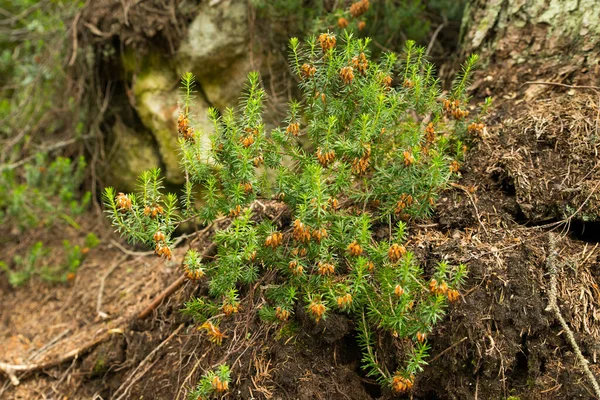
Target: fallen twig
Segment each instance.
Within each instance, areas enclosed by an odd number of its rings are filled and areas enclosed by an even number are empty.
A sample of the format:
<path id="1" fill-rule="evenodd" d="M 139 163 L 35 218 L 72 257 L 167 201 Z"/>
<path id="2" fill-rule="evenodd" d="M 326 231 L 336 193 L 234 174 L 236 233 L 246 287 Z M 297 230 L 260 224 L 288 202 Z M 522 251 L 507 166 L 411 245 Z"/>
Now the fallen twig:
<path id="1" fill-rule="evenodd" d="M 435 357 L 428 361 L 429 364 L 433 363 L 435 361 L 445 354 L 446 353 L 457 346 L 462 343 L 469 338 L 467 337 L 463 337 L 462 339 L 457 342 L 456 342 L 435 356 Z"/>
<path id="2" fill-rule="evenodd" d="M 155 309 L 168 297 L 181 287 L 186 280 L 185 274 L 182 274 L 181 276 L 161 293 L 139 314 L 138 318 L 142 319 L 148 316 Z M 205 261 L 216 254 L 217 248 L 217 244 L 213 243 L 208 247 L 206 248 L 202 255 L 202 261 Z"/>
<path id="3" fill-rule="evenodd" d="M 106 279 L 117 267 L 121 265 L 121 262 L 125 260 L 129 256 L 124 255 L 119 258 L 103 276 L 101 280 L 97 298 L 96 311 L 98 315 L 103 319 L 107 317 L 107 314 L 101 311 L 102 303 L 102 298 Z"/>
<path id="4" fill-rule="evenodd" d="M 116 333 L 122 333 L 122 329 L 117 328 L 111 329 L 101 336 L 94 340 L 89 342 L 83 346 L 70 351 L 56 359 L 41 363 L 31 364 L 12 364 L 0 362 L 0 372 L 4 373 L 11 381 L 13 385 L 17 386 L 21 383 L 16 373 L 21 373 L 25 375 L 36 371 L 58 366 L 63 363 L 71 360 L 80 356 L 106 340 Z"/>
<path id="5" fill-rule="evenodd" d="M 550 311 L 554 313 L 567 337 L 569 343 L 573 349 L 576 355 L 578 360 L 582 367 L 587 378 L 594 390 L 596 397 L 600 399 L 600 387 L 595 377 L 589 368 L 589 363 L 582 354 L 572 331 L 566 322 L 561 313 L 557 303 L 557 273 L 556 258 L 557 254 L 556 247 L 556 236 L 552 233 L 548 233 L 549 250 L 549 254 L 547 258 L 547 266 L 550 277 L 549 304 L 545 311 Z"/>
<path id="6" fill-rule="evenodd" d="M 483 229 L 486 235 L 488 235 L 488 232 L 485 226 L 481 220 L 480 214 L 476 204 L 471 194 L 468 189 L 464 186 L 454 183 L 450 182 L 450 186 L 463 190 L 467 195 L 470 201 L 474 208 L 478 222 Z"/>
<path id="7" fill-rule="evenodd" d="M 524 83 L 520 86 L 522 87 L 526 85 L 536 84 L 541 85 L 551 85 L 564 87 L 568 88 L 579 89 L 590 89 L 596 91 L 596 90 L 600 90 L 600 87 L 596 86 L 578 85 L 570 85 L 556 82 L 540 81 L 529 81 Z"/>

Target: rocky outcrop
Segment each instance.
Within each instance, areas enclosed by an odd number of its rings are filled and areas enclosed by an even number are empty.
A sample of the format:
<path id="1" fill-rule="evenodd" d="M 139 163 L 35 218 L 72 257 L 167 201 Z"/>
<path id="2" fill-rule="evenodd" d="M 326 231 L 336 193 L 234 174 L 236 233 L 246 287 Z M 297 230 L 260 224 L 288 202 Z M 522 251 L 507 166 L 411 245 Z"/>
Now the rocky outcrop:
<path id="1" fill-rule="evenodd" d="M 242 90 L 246 82 L 248 72 L 254 68 L 247 53 L 248 41 L 248 3 L 244 0 L 230 0 L 214 1 L 202 3 L 176 56 L 169 59 L 157 54 L 141 56 L 131 53 L 124 56 L 123 64 L 128 74 L 132 75 L 132 102 L 142 123 L 154 136 L 167 183 L 180 184 L 184 182 L 184 177 L 179 167 L 177 120 L 179 113 L 179 78 L 184 72 L 191 71 L 197 76 L 197 95 L 191 108 L 192 121 L 196 130 L 203 133 L 201 142 L 207 151 L 210 147 L 209 134 L 213 128 L 206 115 L 210 105 L 222 110 L 237 105 Z M 139 169 L 136 161 L 136 170 L 128 171 L 123 164 L 123 175 L 130 175 L 134 181 Z M 153 164 L 148 164 L 146 168 L 156 164 L 156 160 L 152 160 Z M 128 156 L 135 158 L 134 153 Z"/>
<path id="2" fill-rule="evenodd" d="M 122 122 L 119 119 L 112 128 L 114 142 L 106 173 L 102 174 L 106 177 L 106 182 L 107 186 L 114 186 L 118 191 L 129 192 L 134 192 L 137 188 L 137 178 L 139 174 L 148 169 L 161 166 L 161 159 L 150 134 L 137 131 L 128 127 Z"/>

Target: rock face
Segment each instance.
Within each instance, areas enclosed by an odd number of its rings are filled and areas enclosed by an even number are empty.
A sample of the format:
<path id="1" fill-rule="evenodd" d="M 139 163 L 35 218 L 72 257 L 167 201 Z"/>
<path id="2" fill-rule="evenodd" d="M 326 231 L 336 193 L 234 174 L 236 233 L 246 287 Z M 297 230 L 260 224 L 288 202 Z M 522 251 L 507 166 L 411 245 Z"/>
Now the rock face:
<path id="1" fill-rule="evenodd" d="M 119 191 L 128 192 L 132 192 L 136 190 L 137 178 L 140 173 L 147 169 L 160 167 L 161 163 L 159 154 L 151 137 L 147 134 L 142 133 L 128 127 L 118 120 L 113 127 L 112 130 L 115 141 L 113 155 L 109 161 L 107 173 L 103 175 L 107 177 L 108 184 L 115 187 Z"/>
<path id="2" fill-rule="evenodd" d="M 196 75 L 197 85 L 197 95 L 191 108 L 192 120 L 195 130 L 202 133 L 201 145 L 208 151 L 210 147 L 209 134 L 213 128 L 207 117 L 208 106 L 213 106 L 222 111 L 227 107 L 236 106 L 247 79 L 248 72 L 254 69 L 247 54 L 248 42 L 248 6 L 245 0 L 213 0 L 201 4 L 196 17 L 189 27 L 187 38 L 183 41 L 176 57 L 169 59 L 157 54 L 146 56 L 129 54 L 124 58 L 123 63 L 127 72 L 133 75 L 133 104 L 144 126 L 152 133 L 158 147 L 159 160 L 154 159 L 143 168 L 139 168 L 139 164 L 150 162 L 147 158 L 134 161 L 136 169 L 127 171 L 126 166 L 122 166 L 123 175 L 132 175 L 127 180 L 134 180 L 140 171 L 162 163 L 167 183 L 180 184 L 184 182 L 184 177 L 179 167 L 177 120 L 179 113 L 179 78 L 185 72 L 190 71 Z M 148 147 L 148 143 L 140 144 L 139 139 L 135 146 Z M 135 158 L 134 153 L 128 156 Z M 117 135 L 123 134 L 115 131 Z"/>
<path id="3" fill-rule="evenodd" d="M 152 133 L 158 145 L 158 148 L 165 171 L 165 177 L 168 182 L 174 184 L 180 184 L 184 183 L 184 177 L 179 165 L 179 150 L 177 126 L 177 121 L 180 111 L 179 105 L 178 78 L 174 71 L 164 68 L 150 70 L 137 78 L 133 88 L 138 115 L 144 124 Z M 209 134 L 212 130 L 212 125 L 207 117 L 208 105 L 200 98 L 196 98 L 190 112 L 194 116 L 193 120 L 195 129 L 202 133 L 201 142 L 207 151 L 210 147 Z"/>
<path id="4" fill-rule="evenodd" d="M 248 40 L 248 9 L 246 0 L 226 0 L 218 1 L 203 2 L 200 7 L 197 16 L 189 27 L 187 38 L 182 44 L 179 51 L 180 66 L 183 71 L 195 71 L 198 76 L 205 76 L 228 69 L 232 61 L 244 54 L 247 48 Z"/>

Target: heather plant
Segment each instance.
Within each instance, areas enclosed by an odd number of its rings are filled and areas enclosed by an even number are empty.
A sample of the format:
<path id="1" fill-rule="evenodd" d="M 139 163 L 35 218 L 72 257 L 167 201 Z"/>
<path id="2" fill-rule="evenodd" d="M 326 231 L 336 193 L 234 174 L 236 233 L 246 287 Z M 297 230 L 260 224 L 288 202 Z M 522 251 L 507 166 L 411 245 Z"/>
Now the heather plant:
<path id="1" fill-rule="evenodd" d="M 214 235 L 218 255 L 206 263 L 195 249 L 188 250 L 182 267 L 189 280 L 206 280 L 210 295 L 187 301 L 184 312 L 193 316 L 212 342 L 219 344 L 227 338 L 219 323 L 240 310 L 239 292 L 269 271 L 270 283 L 264 289 L 265 304 L 258 312 L 263 321 L 285 325 L 301 310 L 320 325 L 333 313 L 346 314 L 355 324 L 367 375 L 397 392 L 409 391 L 428 354 L 427 336 L 443 316 L 449 302 L 458 300 L 467 267 L 440 262 L 427 274 L 407 245 L 410 221 L 430 217 L 439 194 L 457 172 L 466 148 L 462 141 L 480 124 L 469 119 L 466 89 L 469 75 L 478 58 L 469 57 L 449 94 L 442 94 L 432 66 L 424 56 L 425 50 L 409 40 L 401 57 L 387 52 L 378 63 L 369 58 L 369 39 L 355 39 L 349 33 L 342 39 L 325 32 L 301 45 L 298 39 L 290 40 L 290 65 L 299 80 L 302 100 L 290 102 L 288 115 L 281 126 L 267 132 L 262 118 L 265 95 L 257 73 L 250 73 L 248 85 L 238 110 L 228 109 L 221 114 L 213 108 L 209 114 L 214 125 L 210 152 L 204 149 L 189 110 L 194 98 L 194 77 L 189 73 L 182 76 L 182 111 L 178 123 L 182 167 L 187 178 L 178 214 L 175 195 L 162 195 L 159 170 L 143 173 L 138 194 L 117 193 L 111 187 L 104 191 L 107 211 L 116 227 L 127 239 L 152 245 L 159 256 L 170 258 L 173 231 L 181 222 L 197 221 L 205 225 L 226 218 L 231 224 Z M 392 359 L 383 355 L 377 337 L 388 337 L 402 345 L 404 358 Z M 290 212 L 291 222 L 259 212 L 269 198 Z"/>
<path id="2" fill-rule="evenodd" d="M 197 385 L 188 395 L 188 400 L 207 400 L 215 398 L 220 398 L 228 391 L 231 378 L 230 367 L 226 364 L 222 364 L 215 369 L 209 371 L 202 376 Z"/>

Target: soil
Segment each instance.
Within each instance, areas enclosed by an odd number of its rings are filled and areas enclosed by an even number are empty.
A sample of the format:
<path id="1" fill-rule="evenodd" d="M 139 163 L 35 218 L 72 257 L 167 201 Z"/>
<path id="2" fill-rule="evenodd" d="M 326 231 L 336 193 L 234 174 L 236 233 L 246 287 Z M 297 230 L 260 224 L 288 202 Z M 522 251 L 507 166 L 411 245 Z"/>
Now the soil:
<path id="1" fill-rule="evenodd" d="M 432 220 L 412 222 L 410 246 L 426 268 L 443 259 L 453 263 L 463 262 L 469 266 L 468 286 L 429 339 L 432 355 L 407 399 L 594 399 L 593 393 L 556 318 L 547 310 L 549 277 L 547 264 L 549 231 L 559 234 L 558 297 L 560 311 L 569 324 L 594 375 L 600 376 L 597 357 L 600 350 L 600 221 L 600 173 L 598 167 L 600 101 L 597 92 L 581 88 L 534 84 L 521 86 L 528 74 L 491 67 L 475 81 L 476 99 L 490 92 L 498 99 L 481 138 L 474 139 L 459 179 L 443 195 Z M 0 375 L 0 397 L 8 399 L 184 399 L 204 372 L 226 361 L 233 369 L 233 382 L 225 399 L 390 399 L 395 397 L 365 376 L 359 365 L 361 356 L 350 320 L 338 314 L 315 326 L 299 309 L 295 329 L 286 331 L 259 322 L 256 310 L 262 300 L 259 283 L 243 292 L 243 310 L 221 327 L 229 334 L 221 347 L 211 344 L 192 321 L 179 312 L 184 301 L 206 290 L 204 286 L 188 282 L 147 318 L 139 320 L 136 315 L 181 274 L 178 266 L 189 243 L 179 246 L 171 263 L 133 249 L 126 250 L 110 241 L 121 242 L 97 216 L 89 215 L 81 219 L 82 230 L 93 229 L 104 239 L 89 255 L 71 284 L 53 286 L 34 280 L 25 288 L 11 289 L 4 275 L 0 276 L 0 362 L 26 365 L 51 363 L 27 373 L 15 373 L 20 385 L 14 386 L 7 376 Z M 586 85 L 587 73 L 561 74 L 572 85 Z M 67 227 L 52 234 L 60 247 L 60 238 L 78 235 Z M 190 244 L 202 250 L 207 240 Z"/>

